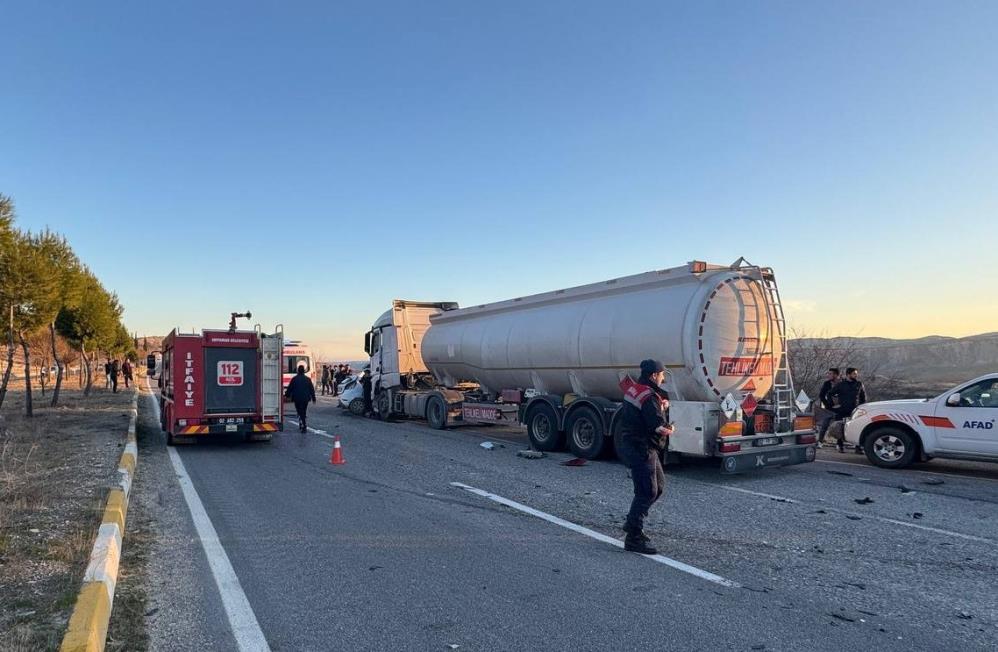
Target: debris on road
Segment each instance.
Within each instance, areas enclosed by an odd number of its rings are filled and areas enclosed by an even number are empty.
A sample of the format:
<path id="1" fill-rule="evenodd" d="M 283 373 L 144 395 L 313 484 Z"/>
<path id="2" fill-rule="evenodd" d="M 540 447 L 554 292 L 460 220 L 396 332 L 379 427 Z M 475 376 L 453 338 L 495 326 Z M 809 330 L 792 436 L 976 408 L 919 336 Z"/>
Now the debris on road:
<path id="1" fill-rule="evenodd" d="M 901 492 L 901 493 L 906 494 L 913 493 L 913 490 L 909 488 L 902 484 L 898 487 Z"/>
<path id="2" fill-rule="evenodd" d="M 959 619 L 969 620 L 973 618 L 974 617 L 970 614 L 964 611 L 961 611 L 957 614 Z"/>
<path id="3" fill-rule="evenodd" d="M 856 521 L 861 520 L 862 517 L 856 515 L 846 514 L 847 519 Z"/>
<path id="4" fill-rule="evenodd" d="M 485 441 L 480 444 L 481 447 L 486 450 L 492 450 L 495 448 L 495 444 L 489 441 Z"/>
<path id="5" fill-rule="evenodd" d="M 871 503 L 875 502 L 874 500 L 869 497 L 865 497 L 861 499 L 854 499 L 854 502 L 861 505 L 871 504 Z"/>
<path id="6" fill-rule="evenodd" d="M 517 454 L 518 457 L 529 459 L 540 459 L 545 457 L 545 453 L 540 451 L 528 450 L 520 450 Z"/>
<path id="7" fill-rule="evenodd" d="M 561 465 L 565 466 L 578 467 L 583 466 L 587 464 L 587 460 L 580 458 L 574 458 L 569 460 L 561 462 Z"/>
<path id="8" fill-rule="evenodd" d="M 827 615 L 840 620 L 847 622 L 856 622 L 855 618 L 851 618 L 842 614 L 836 613 L 831 613 Z"/>
<path id="9" fill-rule="evenodd" d="M 920 512 L 915 512 L 912 514 L 912 518 L 917 520 L 923 518 L 924 514 Z"/>
<path id="10" fill-rule="evenodd" d="M 851 473 L 839 471 L 830 470 L 826 473 L 837 475 L 846 476 L 853 476 L 853 474 Z"/>
<path id="11" fill-rule="evenodd" d="M 936 479 L 932 478 L 934 479 L 923 480 L 922 484 L 931 485 L 940 485 L 945 484 L 945 481 L 940 479 Z"/>

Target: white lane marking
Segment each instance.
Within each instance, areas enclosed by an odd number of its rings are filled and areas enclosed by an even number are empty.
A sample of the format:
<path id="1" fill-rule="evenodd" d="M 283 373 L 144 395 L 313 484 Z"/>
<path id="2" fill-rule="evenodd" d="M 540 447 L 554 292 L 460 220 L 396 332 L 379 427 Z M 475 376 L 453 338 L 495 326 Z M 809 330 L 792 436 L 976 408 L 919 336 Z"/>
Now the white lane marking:
<path id="1" fill-rule="evenodd" d="M 978 476 L 963 475 L 915 469 L 903 469 L 907 473 L 918 473 L 926 475 L 949 477 L 950 478 L 959 479 L 980 480 L 990 482 L 998 482 L 998 479 Z M 838 461 L 815 459 L 816 463 L 832 464 L 861 467 L 873 470 L 878 469 L 875 466 L 858 462 L 842 462 Z"/>
<path id="2" fill-rule="evenodd" d="M 246 595 L 195 488 L 176 449 L 169 446 L 168 453 L 218 589 L 229 624 L 239 650 L 243 652 L 269 652 L 270 649 Z M 153 404 L 158 418 L 160 413 L 158 403 L 153 395 Z"/>
<path id="3" fill-rule="evenodd" d="M 329 434 L 325 431 L 317 429 L 310 427 L 306 427 L 307 431 L 327 438 L 334 439 L 334 436 Z M 300 428 L 300 423 L 297 419 L 293 419 L 289 417 L 285 419 L 295 425 L 295 426 Z"/>
<path id="4" fill-rule="evenodd" d="M 986 538 L 908 522 L 870 514 L 864 514 L 832 507 L 823 504 L 819 505 L 813 503 L 809 504 L 790 498 L 752 491 L 736 487 L 715 484 L 707 482 L 700 482 L 703 484 L 730 491 L 753 495 L 787 503 L 820 507 L 826 511 L 849 516 L 854 516 L 926 531 L 983 543 L 994 543 L 994 540 Z"/>
<path id="5" fill-rule="evenodd" d="M 511 500 L 458 482 L 450 482 L 451 486 L 459 488 L 551 523 L 611 545 L 621 548 L 625 547 L 622 541 Z M 670 567 L 720 585 L 732 588 L 740 588 L 739 584 L 717 575 L 662 555 L 642 555 L 642 556 Z"/>

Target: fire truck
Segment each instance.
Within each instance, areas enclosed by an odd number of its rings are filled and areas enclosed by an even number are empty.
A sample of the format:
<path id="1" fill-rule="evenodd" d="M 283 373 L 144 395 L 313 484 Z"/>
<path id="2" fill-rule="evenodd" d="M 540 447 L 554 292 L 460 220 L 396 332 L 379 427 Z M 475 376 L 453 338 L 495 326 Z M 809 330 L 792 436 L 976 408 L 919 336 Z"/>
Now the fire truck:
<path id="1" fill-rule="evenodd" d="M 204 330 L 200 333 L 182 333 L 175 329 L 163 340 L 161 371 L 159 376 L 161 427 L 167 434 L 168 445 L 196 441 L 199 437 L 222 434 L 242 436 L 248 441 L 270 441 L 273 433 L 283 429 L 282 372 L 283 327 L 278 326 L 273 334 L 263 333 L 258 324 L 253 331 L 235 330 L 235 318 L 240 314 L 234 313 L 228 330 Z"/>

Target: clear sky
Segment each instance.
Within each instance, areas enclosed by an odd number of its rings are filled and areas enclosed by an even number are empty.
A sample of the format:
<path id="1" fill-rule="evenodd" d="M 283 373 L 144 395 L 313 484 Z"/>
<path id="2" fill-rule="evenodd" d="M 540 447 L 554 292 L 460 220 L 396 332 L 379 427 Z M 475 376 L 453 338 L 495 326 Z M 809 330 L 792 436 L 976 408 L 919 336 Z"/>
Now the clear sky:
<path id="1" fill-rule="evenodd" d="M 126 307 L 126 325 L 140 334 L 225 325 L 229 311 L 251 309 L 265 327 L 282 321 L 290 336 L 311 341 L 328 356 L 357 358 L 365 329 L 393 298 L 485 302 L 677 265 L 694 258 L 727 264 L 740 256 L 775 269 L 794 324 L 813 333 L 901 337 L 998 331 L 996 228 L 998 211 L 998 2 L 595 2 L 571 1 L 245 2 L 14 2 L 0 1 L 0 191 L 15 197 L 20 227 L 60 230 Z"/>

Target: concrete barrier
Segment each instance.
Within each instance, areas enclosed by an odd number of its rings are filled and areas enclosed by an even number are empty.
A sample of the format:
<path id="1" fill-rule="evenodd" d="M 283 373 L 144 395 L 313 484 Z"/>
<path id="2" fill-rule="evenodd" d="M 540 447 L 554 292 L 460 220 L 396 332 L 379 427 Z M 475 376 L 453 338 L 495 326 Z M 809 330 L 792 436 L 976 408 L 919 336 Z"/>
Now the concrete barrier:
<path id="1" fill-rule="evenodd" d="M 104 650 L 117 580 L 130 491 L 137 464 L 137 451 L 136 434 L 138 390 L 136 389 L 132 404 L 126 444 L 118 466 L 119 484 L 109 491 L 102 519 L 78 597 L 60 648 L 61 652 L 100 652 Z"/>

